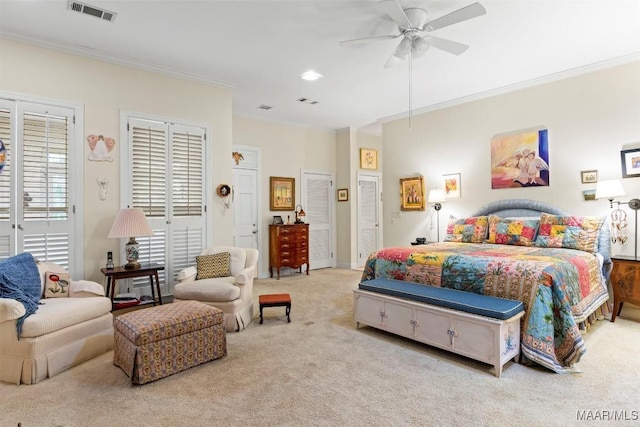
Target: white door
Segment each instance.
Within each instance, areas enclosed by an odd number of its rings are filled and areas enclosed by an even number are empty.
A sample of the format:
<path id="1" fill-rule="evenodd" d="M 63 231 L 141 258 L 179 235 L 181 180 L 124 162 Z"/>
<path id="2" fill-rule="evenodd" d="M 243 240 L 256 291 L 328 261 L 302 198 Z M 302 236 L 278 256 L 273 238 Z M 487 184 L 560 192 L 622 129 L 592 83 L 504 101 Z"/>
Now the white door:
<path id="1" fill-rule="evenodd" d="M 332 174 L 303 172 L 302 181 L 302 206 L 306 214 L 304 221 L 309 224 L 309 261 L 311 269 L 333 267 L 334 240 L 333 235 L 334 190 Z"/>
<path id="2" fill-rule="evenodd" d="M 81 161 L 76 152 L 81 148 L 75 142 L 74 108 L 6 100 L 0 100 L 0 134 L 5 150 L 4 154 L 6 163 L 0 178 L 0 259 L 22 252 L 30 252 L 39 260 L 56 263 L 67 268 L 73 274 L 77 274 L 82 264 L 73 253 L 82 243 L 81 220 L 76 216 L 77 210 L 75 201 L 78 193 L 82 194 L 81 168 L 75 168 Z M 71 185 L 71 177 L 76 181 Z"/>
<path id="3" fill-rule="evenodd" d="M 380 244 L 379 211 L 380 207 L 379 180 L 379 176 L 375 175 L 358 174 L 358 266 L 363 266 L 370 254 L 378 249 Z"/>
<path id="4" fill-rule="evenodd" d="M 233 181 L 232 200 L 234 212 L 234 246 L 239 247 L 253 248 L 258 249 L 258 208 L 257 185 L 257 171 L 253 169 L 243 169 L 233 168 Z"/>

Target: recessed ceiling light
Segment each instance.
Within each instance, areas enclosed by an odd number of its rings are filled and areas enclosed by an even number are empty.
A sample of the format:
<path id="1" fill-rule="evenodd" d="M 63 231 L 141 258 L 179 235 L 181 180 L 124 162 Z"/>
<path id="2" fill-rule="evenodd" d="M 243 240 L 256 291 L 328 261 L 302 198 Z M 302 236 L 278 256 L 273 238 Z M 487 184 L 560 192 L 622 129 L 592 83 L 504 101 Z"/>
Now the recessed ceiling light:
<path id="1" fill-rule="evenodd" d="M 314 81 L 324 76 L 312 70 L 310 70 L 300 75 L 300 79 L 301 78 L 308 81 Z"/>

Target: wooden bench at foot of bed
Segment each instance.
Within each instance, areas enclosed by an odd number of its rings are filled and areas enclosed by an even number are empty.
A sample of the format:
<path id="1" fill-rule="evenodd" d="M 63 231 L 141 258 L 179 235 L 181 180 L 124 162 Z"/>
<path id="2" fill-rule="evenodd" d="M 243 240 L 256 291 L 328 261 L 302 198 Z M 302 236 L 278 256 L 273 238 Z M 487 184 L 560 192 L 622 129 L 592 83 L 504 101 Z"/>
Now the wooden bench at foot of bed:
<path id="1" fill-rule="evenodd" d="M 494 366 L 496 376 L 500 378 L 503 365 L 511 359 L 517 360 L 520 350 L 520 319 L 524 314 L 522 302 L 456 290 L 429 286 L 383 278 L 360 282 L 359 289 L 354 290 L 354 318 L 358 328 L 361 323 L 468 357 Z"/>

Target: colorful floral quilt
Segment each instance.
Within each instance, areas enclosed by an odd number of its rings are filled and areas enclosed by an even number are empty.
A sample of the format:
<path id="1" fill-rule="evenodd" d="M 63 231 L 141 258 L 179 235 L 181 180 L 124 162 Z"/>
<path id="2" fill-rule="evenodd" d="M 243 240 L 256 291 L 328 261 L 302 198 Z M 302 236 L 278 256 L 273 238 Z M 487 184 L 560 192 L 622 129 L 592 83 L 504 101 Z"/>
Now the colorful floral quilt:
<path id="1" fill-rule="evenodd" d="M 609 298 L 599 261 L 593 254 L 572 249 L 529 247 L 505 245 L 447 242 L 415 247 L 386 248 L 369 255 L 362 277 L 363 281 L 383 277 L 434 286 L 444 287 L 522 301 L 525 308 L 521 331 L 521 351 L 526 358 L 559 373 L 570 372 L 573 364 L 578 362 L 587 349 L 577 326 Z"/>

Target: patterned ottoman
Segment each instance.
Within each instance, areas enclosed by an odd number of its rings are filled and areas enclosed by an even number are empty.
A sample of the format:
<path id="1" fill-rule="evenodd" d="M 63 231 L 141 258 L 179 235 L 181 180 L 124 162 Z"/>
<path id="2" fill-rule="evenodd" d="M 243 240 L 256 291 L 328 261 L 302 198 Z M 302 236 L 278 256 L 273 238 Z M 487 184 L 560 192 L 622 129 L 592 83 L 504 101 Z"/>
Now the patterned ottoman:
<path id="1" fill-rule="evenodd" d="M 227 355 L 223 310 L 195 301 L 182 301 L 130 312 L 116 317 L 114 324 L 114 365 L 121 367 L 136 385 L 150 382 Z"/>

